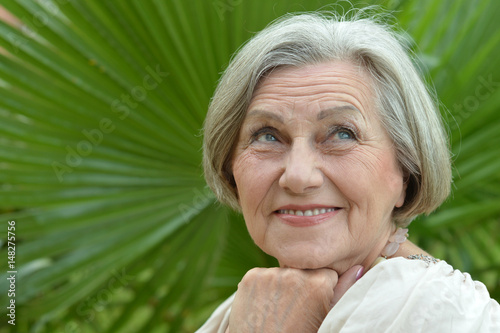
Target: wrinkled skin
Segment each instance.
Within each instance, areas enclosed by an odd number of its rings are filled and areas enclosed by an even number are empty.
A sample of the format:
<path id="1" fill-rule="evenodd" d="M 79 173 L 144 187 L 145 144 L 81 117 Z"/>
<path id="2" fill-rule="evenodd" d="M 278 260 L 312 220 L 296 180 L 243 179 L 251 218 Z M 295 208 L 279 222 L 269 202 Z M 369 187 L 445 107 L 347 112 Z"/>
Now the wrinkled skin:
<path id="1" fill-rule="evenodd" d="M 240 204 L 251 237 L 262 250 L 278 259 L 281 268 L 255 269 L 248 272 L 238 287 L 230 318 L 229 332 L 316 332 L 330 309 L 356 280 L 357 273 L 361 267 L 368 269 L 379 255 L 395 229 L 391 219 L 393 208 L 403 206 L 406 188 L 403 172 L 397 160 L 392 141 L 383 127 L 376 109 L 371 78 L 359 67 L 343 62 L 331 62 L 297 68 L 279 68 L 262 80 L 254 93 L 233 154 L 232 167 Z"/>
<path id="2" fill-rule="evenodd" d="M 233 303 L 230 320 L 230 325 L 227 332 L 316 332 L 331 308 L 341 296 L 356 280 L 356 273 L 362 266 L 355 266 L 339 278 L 336 272 L 330 269 L 303 270 L 288 268 L 256 268 L 249 271 L 239 284 L 237 294 Z"/>

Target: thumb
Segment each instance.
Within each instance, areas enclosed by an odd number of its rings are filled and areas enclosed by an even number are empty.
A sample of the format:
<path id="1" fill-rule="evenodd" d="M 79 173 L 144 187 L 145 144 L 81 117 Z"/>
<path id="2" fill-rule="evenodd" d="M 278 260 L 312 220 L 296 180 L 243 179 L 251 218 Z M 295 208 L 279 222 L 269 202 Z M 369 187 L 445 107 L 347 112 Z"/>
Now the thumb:
<path id="1" fill-rule="evenodd" d="M 360 278 L 364 271 L 364 267 L 360 265 L 355 265 L 345 272 L 340 276 L 336 285 L 334 289 L 334 294 L 333 298 L 331 302 L 331 306 L 333 307 L 354 283 Z"/>

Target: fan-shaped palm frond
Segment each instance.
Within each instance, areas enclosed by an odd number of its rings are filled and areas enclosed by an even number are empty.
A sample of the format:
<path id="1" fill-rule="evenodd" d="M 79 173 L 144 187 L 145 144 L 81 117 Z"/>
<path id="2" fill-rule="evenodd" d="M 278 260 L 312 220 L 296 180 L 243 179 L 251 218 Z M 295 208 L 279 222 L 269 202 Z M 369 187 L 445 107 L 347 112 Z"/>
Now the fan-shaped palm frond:
<path id="1" fill-rule="evenodd" d="M 276 264 L 254 246 L 239 215 L 219 206 L 203 181 L 201 166 L 201 128 L 207 106 L 218 78 L 233 53 L 249 37 L 277 17 L 288 12 L 351 7 L 347 1 L 332 7 L 329 1 L 166 0 L 88 1 L 66 0 L 3 0 L 0 9 L 0 191 L 2 231 L 7 237 L 7 221 L 15 221 L 16 327 L 19 332 L 116 332 L 194 331 L 223 299 L 232 293 L 243 274 L 251 267 Z M 399 23 L 415 40 L 414 51 L 427 79 L 434 82 L 448 123 L 454 157 L 455 179 L 453 195 L 435 214 L 412 223 L 412 239 L 442 258 L 486 283 L 495 297 L 500 298 L 500 244 L 499 240 L 500 192 L 500 31 L 496 20 L 500 10 L 498 3 L 485 0 L 431 1 L 395 0 L 375 2 L 391 9 Z M 0 271 L 0 304 L 9 304 L 7 267 Z M 6 263 L 9 249 L 5 236 L 0 253 Z M 13 327 L 2 320 L 0 331 Z M 0 314 L 6 318 L 5 306 Z"/>

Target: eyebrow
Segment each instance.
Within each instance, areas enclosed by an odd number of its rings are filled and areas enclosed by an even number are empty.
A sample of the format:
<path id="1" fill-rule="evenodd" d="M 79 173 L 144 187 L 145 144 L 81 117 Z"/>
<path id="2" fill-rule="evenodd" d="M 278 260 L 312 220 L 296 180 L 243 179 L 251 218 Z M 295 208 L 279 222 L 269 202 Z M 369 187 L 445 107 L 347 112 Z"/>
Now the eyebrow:
<path id="1" fill-rule="evenodd" d="M 322 120 L 334 114 L 341 113 L 345 111 L 356 111 L 362 114 L 357 108 L 351 105 L 344 105 L 338 106 L 328 108 L 319 112 L 316 120 Z M 275 120 L 281 123 L 284 123 L 284 118 L 280 115 L 272 112 L 256 109 L 258 110 L 253 110 L 248 113 L 247 117 L 252 118 L 260 118 L 258 117 L 266 118 L 270 118 Z"/>
<path id="2" fill-rule="evenodd" d="M 341 106 L 337 106 L 326 109 L 319 112 L 317 118 L 319 120 L 321 120 L 330 116 L 336 113 L 340 113 L 344 111 L 356 111 L 360 113 L 361 115 L 361 112 L 355 107 L 351 105 L 343 105 Z"/>
<path id="3" fill-rule="evenodd" d="M 271 118 L 281 123 L 284 123 L 284 120 L 282 116 L 268 111 L 260 110 L 253 110 L 248 113 L 247 117 L 253 117 L 257 118 L 261 117 L 266 118 Z"/>

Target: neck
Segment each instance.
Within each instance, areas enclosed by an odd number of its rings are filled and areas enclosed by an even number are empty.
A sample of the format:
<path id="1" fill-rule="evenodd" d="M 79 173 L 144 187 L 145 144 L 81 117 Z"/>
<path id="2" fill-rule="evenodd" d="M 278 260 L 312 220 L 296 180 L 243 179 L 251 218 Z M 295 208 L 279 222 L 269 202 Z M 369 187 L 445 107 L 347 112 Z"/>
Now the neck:
<path id="1" fill-rule="evenodd" d="M 432 256 L 431 255 L 413 243 L 408 240 L 401 244 L 398 250 L 391 258 L 396 257 L 408 257 L 409 255 L 420 254 L 428 256 Z"/>
<path id="2" fill-rule="evenodd" d="M 429 256 L 432 257 L 431 255 L 407 239 L 406 241 L 400 244 L 399 248 L 394 255 L 393 255 L 387 258 L 405 257 L 403 258 L 405 258 L 411 255 L 421 254 L 425 256 Z M 380 260 L 384 260 L 383 256 L 379 256 L 374 259 L 370 264 L 370 265 L 364 267 L 368 267 L 367 271 L 375 266 Z"/>

